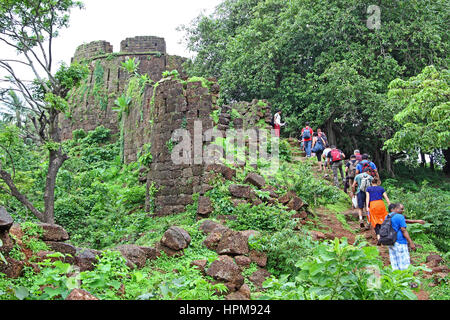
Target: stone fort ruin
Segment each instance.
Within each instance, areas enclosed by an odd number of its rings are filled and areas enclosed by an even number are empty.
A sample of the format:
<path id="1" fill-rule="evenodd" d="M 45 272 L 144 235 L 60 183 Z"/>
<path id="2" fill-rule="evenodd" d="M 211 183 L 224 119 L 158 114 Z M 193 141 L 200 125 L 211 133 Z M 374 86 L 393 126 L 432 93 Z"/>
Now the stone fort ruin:
<path id="1" fill-rule="evenodd" d="M 258 125 L 270 129 L 271 114 L 270 105 L 265 101 L 240 102 L 221 106 L 217 105 L 220 89 L 214 79 L 188 78 L 182 67 L 185 58 L 166 54 L 165 39 L 151 36 L 140 36 L 126 39 L 121 42 L 119 52 L 114 52 L 111 44 L 105 41 L 96 41 L 78 46 L 71 62 L 86 62 L 91 70 L 87 80 L 69 95 L 69 112 L 60 118 L 63 139 L 71 139 L 73 130 L 82 129 L 89 131 L 101 125 L 109 129 L 120 137 L 122 158 L 125 163 L 136 161 L 143 152 L 150 152 L 153 157 L 146 174 L 147 190 L 153 183 L 158 191 L 155 195 L 155 214 L 166 215 L 185 211 L 185 206 L 193 202 L 192 195 L 196 192 L 202 194 L 208 190 L 211 166 L 206 163 L 174 164 L 171 158 L 171 152 L 175 143 L 171 138 L 175 130 L 183 127 L 194 137 L 194 124 L 201 125 L 203 131 L 214 128 L 224 131 L 230 128 L 245 128 Z M 136 74 L 129 74 L 122 64 L 132 59 L 137 66 Z M 119 116 L 118 107 L 114 102 L 120 97 L 127 98 L 125 106 Z M 178 76 L 163 76 L 164 71 L 178 70 Z M 200 148 L 204 149 L 210 142 L 202 140 Z"/>

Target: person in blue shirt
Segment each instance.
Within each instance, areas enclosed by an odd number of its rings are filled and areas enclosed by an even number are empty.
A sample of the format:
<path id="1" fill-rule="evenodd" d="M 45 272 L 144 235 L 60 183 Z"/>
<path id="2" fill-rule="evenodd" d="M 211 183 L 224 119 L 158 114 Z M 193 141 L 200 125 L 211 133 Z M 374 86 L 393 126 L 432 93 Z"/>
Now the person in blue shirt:
<path id="1" fill-rule="evenodd" d="M 404 208 L 403 204 L 399 203 L 394 203 L 389 205 L 388 209 L 390 213 L 389 212 L 389 216 L 393 217 L 391 219 L 391 225 L 393 229 L 397 232 L 397 240 L 393 246 L 389 246 L 389 254 L 391 266 L 394 270 L 403 270 L 407 269 L 410 264 L 410 256 L 408 248 L 408 244 L 411 250 L 415 251 L 416 249 L 414 242 L 412 241 L 408 232 L 406 229 L 407 227 L 407 223 L 419 223 L 423 224 L 426 222 L 423 220 L 413 220 L 405 219 L 404 214 L 403 216 Z"/>
<path id="2" fill-rule="evenodd" d="M 356 167 L 355 173 L 356 175 L 362 173 L 364 168 L 365 163 L 366 164 L 369 164 L 369 168 L 370 168 L 372 172 L 370 174 L 375 178 L 376 176 L 379 185 L 381 184 L 381 180 L 376 166 L 372 161 L 369 161 L 369 155 L 365 153 L 361 156 L 362 160 L 360 161 Z M 373 175 L 372 173 L 373 171 Z"/>

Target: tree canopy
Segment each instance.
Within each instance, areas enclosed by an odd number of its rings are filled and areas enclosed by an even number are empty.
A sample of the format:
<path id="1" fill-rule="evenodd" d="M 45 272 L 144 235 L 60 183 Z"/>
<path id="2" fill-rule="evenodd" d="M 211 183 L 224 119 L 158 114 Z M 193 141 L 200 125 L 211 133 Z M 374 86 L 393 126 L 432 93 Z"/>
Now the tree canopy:
<path id="1" fill-rule="evenodd" d="M 446 68 L 448 63 L 449 42 L 448 37 L 448 13 L 446 1 L 384 1 L 379 6 L 379 28 L 370 27 L 375 15 L 366 1 L 356 0 L 294 0 L 290 1 L 274 0 L 226 0 L 209 16 L 201 15 L 188 26 L 184 27 L 188 48 L 198 54 L 188 66 L 188 71 L 193 75 L 217 77 L 221 88 L 221 97 L 224 102 L 267 98 L 275 108 L 282 109 L 287 123 L 283 134 L 297 136 L 307 120 L 315 127 L 325 127 L 333 142 L 337 143 L 348 152 L 357 147 L 372 155 L 379 164 L 385 162 L 387 154 L 379 152 L 385 139 L 390 138 L 394 132 L 391 121 L 392 117 L 401 110 L 386 102 L 386 93 L 390 82 L 394 79 L 416 75 L 427 65 Z"/>
<path id="2" fill-rule="evenodd" d="M 4 164 L 0 163 L 0 178 L 6 186 L 1 189 L 15 197 L 32 212 L 41 221 L 52 223 L 54 219 L 54 192 L 57 174 L 60 167 L 68 157 L 62 148 L 58 120 L 59 114 L 65 110 L 67 106 L 66 95 L 70 89 L 78 84 L 87 73 L 86 67 L 75 64 L 68 67 L 63 64 L 55 74 L 52 69 L 53 63 L 53 39 L 58 36 L 59 30 L 68 26 L 69 16 L 71 8 L 82 8 L 82 2 L 70 0 L 29 0 L 25 1 L 9 0 L 0 0 L 0 42 L 1 48 L 11 48 L 16 50 L 17 58 L 0 57 L 0 70 L 7 74 L 0 82 L 0 101 L 5 103 L 16 112 L 19 105 L 10 103 L 11 97 L 17 94 L 24 99 L 24 105 L 19 108 L 25 111 L 33 125 L 36 140 L 48 150 L 48 168 L 44 196 L 45 208 L 44 213 L 37 209 L 17 187 L 10 171 Z M 17 70 L 24 66 L 34 77 L 33 81 L 23 78 Z M 9 160 L 14 161 L 12 155 Z M 12 96 L 11 91 L 15 92 Z"/>

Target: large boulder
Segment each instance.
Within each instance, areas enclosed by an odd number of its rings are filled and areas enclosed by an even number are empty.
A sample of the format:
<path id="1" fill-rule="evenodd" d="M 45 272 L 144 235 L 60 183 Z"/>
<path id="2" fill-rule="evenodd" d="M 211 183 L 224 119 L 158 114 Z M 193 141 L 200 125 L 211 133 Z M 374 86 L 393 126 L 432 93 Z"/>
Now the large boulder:
<path id="1" fill-rule="evenodd" d="M 435 254 L 431 254 L 426 257 L 426 263 L 432 263 L 437 265 L 444 259 L 439 255 Z"/>
<path id="2" fill-rule="evenodd" d="M 260 269 L 251 274 L 249 278 L 249 279 L 255 286 L 258 290 L 262 290 L 262 285 L 265 280 L 269 277 L 270 277 L 270 273 L 265 269 Z"/>
<path id="3" fill-rule="evenodd" d="M 9 231 L 13 223 L 13 220 L 11 216 L 9 215 L 4 207 L 0 207 L 0 233 Z"/>
<path id="4" fill-rule="evenodd" d="M 147 259 L 147 255 L 145 251 L 140 248 L 139 246 L 131 244 L 126 244 L 124 245 L 120 245 L 114 248 L 113 250 L 119 251 L 122 255 L 127 261 L 128 265 L 132 264 L 131 267 L 135 266 L 134 265 L 138 268 L 140 268 L 144 267 Z"/>
<path id="5" fill-rule="evenodd" d="M 191 241 L 191 238 L 188 232 L 187 233 L 184 229 L 174 226 L 172 226 L 164 233 L 160 243 L 169 248 L 177 251 L 182 249 L 187 248 Z"/>
<path id="6" fill-rule="evenodd" d="M 222 174 L 223 177 L 228 180 L 232 180 L 236 175 L 236 170 L 233 169 L 226 166 L 227 165 L 219 164 L 210 164 L 206 167 L 206 171 L 208 172 L 211 171 Z"/>
<path id="7" fill-rule="evenodd" d="M 49 247 L 51 250 L 59 252 L 65 254 L 69 254 L 73 256 L 71 257 L 75 257 L 77 251 L 76 247 L 70 244 L 64 242 L 54 241 L 45 241 L 45 242 Z"/>
<path id="8" fill-rule="evenodd" d="M 69 239 L 69 236 L 66 230 L 62 227 L 58 225 L 54 224 L 42 223 L 37 224 L 42 227 L 44 231 L 43 235 L 41 236 L 41 240 L 46 241 L 65 241 Z"/>
<path id="9" fill-rule="evenodd" d="M 241 287 L 244 282 L 244 278 L 241 273 L 241 270 L 238 265 L 236 265 L 231 257 L 225 256 L 219 256 L 219 258 L 211 263 L 210 267 L 207 269 L 206 274 L 212 277 L 217 280 L 223 281 L 227 283 L 227 287 L 233 291 L 237 290 Z"/>
<path id="10" fill-rule="evenodd" d="M 139 246 L 139 249 L 143 250 L 146 256 L 146 259 L 149 260 L 154 260 L 158 258 L 161 255 L 159 250 L 154 247 Z"/>
<path id="11" fill-rule="evenodd" d="M 0 273 L 6 274 L 5 275 L 9 278 L 19 278 L 22 274 L 22 273 L 24 266 L 24 262 L 17 260 L 14 259 L 10 257 L 4 257 L 7 262 L 7 264 L 5 264 L 1 259 L 0 262 Z"/>
<path id="12" fill-rule="evenodd" d="M 244 283 L 240 288 L 238 291 L 232 292 L 225 297 L 225 300 L 250 300 L 251 296 L 251 294 L 250 289 L 248 285 Z"/>
<path id="13" fill-rule="evenodd" d="M 294 196 L 288 203 L 287 205 L 290 210 L 298 211 L 305 205 L 301 198 L 297 197 L 299 196 Z"/>
<path id="14" fill-rule="evenodd" d="M 65 300 L 99 300 L 99 299 L 88 292 L 82 289 L 79 289 L 77 288 L 72 290 Z"/>
<path id="15" fill-rule="evenodd" d="M 211 201 L 209 197 L 201 196 L 200 196 L 198 200 L 198 206 L 197 213 L 202 216 L 209 216 L 213 211 L 213 207 Z"/>
<path id="16" fill-rule="evenodd" d="M 266 182 L 264 178 L 260 175 L 256 173 L 252 172 L 250 173 L 248 173 L 248 174 L 244 180 L 244 183 L 249 183 L 255 186 L 259 189 L 260 189 L 265 186 Z"/>
<path id="17" fill-rule="evenodd" d="M 101 251 L 85 248 L 77 248 L 76 251 L 75 261 L 75 265 L 79 267 L 80 271 L 92 271 L 97 263 L 98 262 L 97 257 L 101 255 Z"/>
<path id="18" fill-rule="evenodd" d="M 243 255 L 248 254 L 249 250 L 248 245 L 248 238 L 243 233 L 234 231 L 233 230 L 229 230 L 224 233 L 217 246 L 216 251 L 219 255 L 225 254 L 230 255 Z"/>
<path id="19" fill-rule="evenodd" d="M 200 226 L 200 229 L 203 233 L 208 234 L 210 233 L 217 228 L 217 230 L 224 230 L 224 231 L 228 230 L 228 228 L 217 222 L 215 222 L 211 220 L 204 220 Z"/>
<path id="20" fill-rule="evenodd" d="M 229 186 L 229 191 L 232 196 L 236 198 L 252 199 L 253 195 L 253 191 L 251 187 L 247 185 L 241 185 L 233 184 Z"/>
<path id="21" fill-rule="evenodd" d="M 282 196 L 278 198 L 278 202 L 282 204 L 287 205 L 291 200 L 293 198 L 297 196 L 295 192 L 293 191 L 288 191 L 287 193 Z"/>
<path id="22" fill-rule="evenodd" d="M 267 256 L 265 253 L 253 250 L 251 251 L 250 252 L 249 257 L 253 263 L 254 261 L 258 266 L 263 268 L 266 267 L 267 263 Z"/>

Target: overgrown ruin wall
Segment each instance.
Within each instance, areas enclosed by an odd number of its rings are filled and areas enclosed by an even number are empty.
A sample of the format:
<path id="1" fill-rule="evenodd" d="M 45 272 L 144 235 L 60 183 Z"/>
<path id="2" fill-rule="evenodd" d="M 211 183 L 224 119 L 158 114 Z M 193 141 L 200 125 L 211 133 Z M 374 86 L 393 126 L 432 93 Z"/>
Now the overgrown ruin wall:
<path id="1" fill-rule="evenodd" d="M 159 81 L 164 70 L 177 70 L 183 76 L 182 64 L 186 58 L 167 55 L 165 49 L 166 45 L 164 39 L 150 36 L 144 37 L 127 38 L 121 42 L 121 51 L 114 53 L 112 45 L 105 41 L 96 41 L 81 45 L 77 49 L 71 62 L 88 61 L 90 72 L 87 82 L 83 83 L 69 98 L 69 117 L 61 116 L 60 121 L 63 139 L 71 139 L 73 130 L 79 129 L 92 130 L 101 125 L 111 130 L 113 134 L 119 132 L 119 125 L 117 114 L 113 109 L 115 99 L 121 95 L 127 87 L 130 75 L 122 66 L 123 62 L 134 58 L 139 65 L 137 72 L 141 74 L 146 74 L 154 81 Z"/>
<path id="2" fill-rule="evenodd" d="M 120 135 L 123 161 L 127 163 L 138 160 L 138 156 L 150 151 L 152 160 L 147 169 L 146 179 L 148 190 L 152 184 L 157 190 L 154 203 L 155 214 L 166 215 L 184 211 L 186 205 L 192 203 L 194 192 L 202 194 L 208 190 L 209 168 L 207 163 L 174 164 L 171 157 L 172 150 L 176 142 L 172 141 L 172 135 L 176 129 L 184 128 L 194 138 L 194 123 L 201 123 L 202 133 L 214 127 L 224 133 L 230 128 L 268 127 L 271 119 L 270 105 L 265 101 L 240 102 L 232 105 L 218 106 L 219 86 L 209 78 L 209 86 L 201 81 L 191 81 L 182 73 L 181 64 L 184 58 L 166 55 L 164 39 L 153 37 L 137 37 L 124 40 L 121 44 L 121 52 L 115 54 L 108 43 L 102 41 L 78 47 L 74 60 L 88 59 L 91 71 L 88 81 L 74 92 L 69 100 L 71 119 L 61 119 L 63 139 L 70 139 L 74 129 L 92 130 L 101 125 Z M 139 63 L 138 74 L 147 75 L 157 84 L 146 84 L 139 95 L 135 97 L 119 123 L 117 112 L 112 110 L 116 98 L 124 93 L 129 85 L 131 77 L 120 65 L 130 58 L 135 58 Z M 181 77 L 172 77 L 162 78 L 162 71 L 175 69 L 180 72 Z M 201 140 L 202 151 L 211 142 Z M 194 156 L 194 142 L 190 146 L 190 155 Z M 162 50 L 152 52 L 146 50 Z"/>

